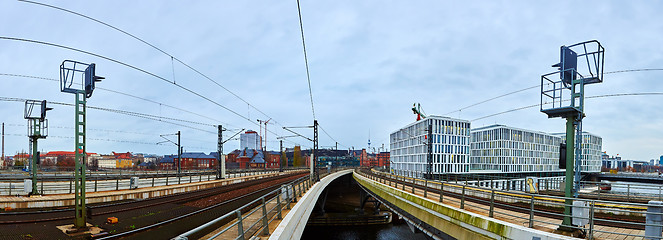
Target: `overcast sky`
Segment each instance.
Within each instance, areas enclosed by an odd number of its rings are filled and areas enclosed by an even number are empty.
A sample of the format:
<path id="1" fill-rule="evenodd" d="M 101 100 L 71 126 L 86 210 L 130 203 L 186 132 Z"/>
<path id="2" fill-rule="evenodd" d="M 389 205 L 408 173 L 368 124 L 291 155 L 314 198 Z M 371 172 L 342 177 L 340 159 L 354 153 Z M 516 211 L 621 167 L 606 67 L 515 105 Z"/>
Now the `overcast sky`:
<path id="1" fill-rule="evenodd" d="M 125 152 L 171 154 L 177 150 L 171 143 L 159 145 L 161 134 L 172 134 L 181 129 L 184 151 L 216 151 L 216 124 L 237 131 L 242 128 L 259 131 L 256 119 L 269 120 L 268 149 L 278 150 L 277 135 L 290 136 L 282 127 L 312 125 L 312 115 L 299 24 L 296 1 L 50 1 L 46 3 L 90 16 L 134 35 L 159 48 L 216 81 L 219 86 L 167 55 L 127 35 L 88 19 L 63 11 L 28 3 L 3 0 L 0 4 L 0 36 L 36 40 L 77 48 L 125 63 L 176 83 L 205 97 L 208 101 L 159 78 L 103 58 L 56 47 L 18 41 L 0 39 L 0 75 L 0 122 L 5 122 L 5 153 L 11 155 L 28 148 L 26 121 L 23 117 L 24 104 L 6 98 L 45 99 L 52 102 L 74 103 L 74 94 L 60 93 L 58 81 L 59 65 L 66 59 L 97 64 L 96 74 L 105 77 L 88 101 L 88 106 L 127 111 L 171 118 L 160 121 L 88 108 L 88 152 Z M 339 149 L 366 148 L 370 131 L 371 147 L 389 146 L 389 134 L 416 120 L 410 109 L 415 102 L 420 103 L 427 114 L 442 115 L 490 98 L 540 84 L 540 75 L 554 71 L 550 66 L 558 62 L 560 46 L 596 39 L 605 46 L 605 72 L 663 67 L 663 3 L 656 1 L 409 1 L 301 1 L 301 7 L 308 56 L 315 113 L 321 127 L 339 142 Z M 629 159 L 649 160 L 663 155 L 663 95 L 586 99 L 584 130 L 603 137 L 603 151 Z M 663 92 L 662 71 L 605 74 L 604 83 L 586 86 L 586 96 L 626 93 Z M 472 121 L 472 128 L 499 124 L 546 132 L 564 132 L 564 119 L 549 119 L 535 107 Z M 46 115 L 50 126 L 49 137 L 39 140 L 39 150 L 73 150 L 74 110 L 71 106 L 51 105 L 55 108 Z M 540 91 L 534 88 L 450 114 L 450 117 L 472 120 L 496 113 L 539 103 Z M 290 138 L 283 144 L 290 148 L 296 143 L 309 147 L 312 143 L 302 138 Z M 336 142 L 320 130 L 320 147 L 331 147 Z M 239 147 L 239 140 L 230 140 L 225 146 L 226 152 Z M 296 129 L 312 139 L 312 129 Z M 48 80 L 11 76 L 5 74 L 30 75 Z M 219 85 L 240 96 L 242 101 Z M 134 95 L 148 101 L 117 93 Z"/>

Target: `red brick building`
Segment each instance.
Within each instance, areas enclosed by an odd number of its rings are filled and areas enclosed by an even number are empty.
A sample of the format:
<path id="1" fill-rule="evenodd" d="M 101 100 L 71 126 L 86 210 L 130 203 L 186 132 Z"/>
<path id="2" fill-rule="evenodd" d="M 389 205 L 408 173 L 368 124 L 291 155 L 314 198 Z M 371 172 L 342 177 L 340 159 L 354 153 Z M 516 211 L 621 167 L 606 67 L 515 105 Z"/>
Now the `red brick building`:
<path id="1" fill-rule="evenodd" d="M 390 164 L 390 152 L 381 152 L 377 154 L 377 166 L 382 167 L 389 168 Z"/>

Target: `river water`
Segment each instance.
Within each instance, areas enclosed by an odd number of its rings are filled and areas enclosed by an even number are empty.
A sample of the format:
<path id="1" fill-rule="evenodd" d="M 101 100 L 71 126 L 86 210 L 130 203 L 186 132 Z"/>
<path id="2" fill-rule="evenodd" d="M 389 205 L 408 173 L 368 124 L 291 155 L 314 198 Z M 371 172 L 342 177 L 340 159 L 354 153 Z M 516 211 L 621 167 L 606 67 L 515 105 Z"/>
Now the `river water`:
<path id="1" fill-rule="evenodd" d="M 421 233 L 412 233 L 406 223 L 396 221 L 389 224 L 377 225 L 351 226 L 307 226 L 301 239 L 322 240 L 400 240 L 404 239 L 411 240 L 425 240 L 432 239 Z"/>
<path id="2" fill-rule="evenodd" d="M 632 182 L 610 181 L 603 181 L 611 184 L 611 188 L 610 193 L 621 194 L 649 195 L 653 195 L 658 196 L 659 194 L 663 194 L 663 187 L 661 184 L 641 183 Z"/>

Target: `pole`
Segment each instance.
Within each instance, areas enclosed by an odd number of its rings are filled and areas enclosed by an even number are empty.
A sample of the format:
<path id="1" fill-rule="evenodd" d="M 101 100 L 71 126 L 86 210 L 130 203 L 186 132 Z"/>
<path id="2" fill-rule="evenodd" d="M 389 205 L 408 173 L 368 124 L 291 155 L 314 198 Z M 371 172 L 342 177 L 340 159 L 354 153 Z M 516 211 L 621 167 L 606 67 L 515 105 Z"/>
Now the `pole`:
<path id="1" fill-rule="evenodd" d="M 319 176 L 317 166 L 317 159 L 318 139 L 318 124 L 317 120 L 314 120 L 314 142 L 313 157 L 312 162 L 315 175 L 315 178 L 313 178 L 317 181 L 319 180 Z"/>
<path id="2" fill-rule="evenodd" d="M 30 171 L 32 176 L 32 188 L 31 195 L 36 195 L 38 194 L 37 189 L 37 164 L 39 156 L 38 152 L 37 143 L 37 137 L 33 136 L 31 140 L 32 142 L 32 156 L 31 167 Z M 39 130 L 38 126 L 39 125 L 35 125 Z M 39 120 L 35 120 L 36 123 Z"/>
<path id="3" fill-rule="evenodd" d="M 571 116 L 567 117 L 566 130 L 566 141 L 567 145 L 566 154 L 566 161 L 565 184 L 565 200 L 564 213 L 563 226 L 571 226 L 571 207 L 573 203 L 573 196 L 574 188 L 573 190 L 574 174 L 574 147 L 570 147 L 574 145 L 574 127 L 575 117 Z"/>
<path id="4" fill-rule="evenodd" d="M 181 171 L 181 137 L 181 133 L 179 130 L 177 133 L 178 138 L 178 142 L 177 144 L 178 148 L 177 152 L 178 156 L 178 160 L 177 171 L 178 176 L 180 175 Z"/>
<path id="5" fill-rule="evenodd" d="M 279 167 L 279 172 L 283 172 L 283 163 L 285 159 L 283 159 L 284 154 L 283 153 L 283 140 L 280 140 L 280 153 L 279 160 L 280 158 Z"/>
<path id="6" fill-rule="evenodd" d="M 5 134 L 4 127 L 5 125 L 3 121 L 2 126 L 2 153 L 1 157 L 2 157 L 0 160 L 2 160 L 2 165 L 6 164 L 4 162 L 5 158 L 4 147 L 4 138 Z"/>
<path id="7" fill-rule="evenodd" d="M 225 173 L 225 167 L 226 169 L 225 163 L 225 159 L 223 155 L 223 129 L 222 125 L 218 125 L 218 137 L 217 154 L 218 168 L 217 179 L 224 179 L 226 178 Z"/>

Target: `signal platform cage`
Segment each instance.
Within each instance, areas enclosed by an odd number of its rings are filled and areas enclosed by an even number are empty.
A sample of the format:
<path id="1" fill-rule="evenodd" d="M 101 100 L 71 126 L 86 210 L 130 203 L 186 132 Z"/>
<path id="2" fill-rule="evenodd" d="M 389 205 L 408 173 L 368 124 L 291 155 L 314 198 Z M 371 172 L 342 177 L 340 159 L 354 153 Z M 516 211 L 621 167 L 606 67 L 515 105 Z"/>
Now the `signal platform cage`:
<path id="1" fill-rule="evenodd" d="M 562 46 L 560 50 L 560 62 L 552 66 L 558 67 L 558 71 L 546 74 L 541 76 L 541 88 L 540 111 L 546 113 L 549 118 L 576 116 L 582 116 L 584 103 L 584 85 L 603 82 L 604 66 L 604 48 L 597 40 L 592 40 L 568 46 Z M 559 74 L 559 79 L 554 78 Z"/>

